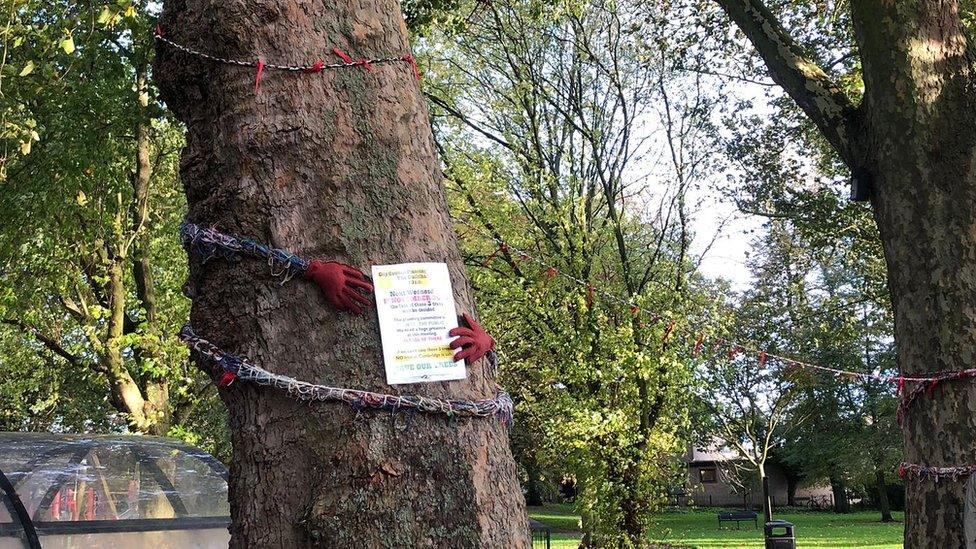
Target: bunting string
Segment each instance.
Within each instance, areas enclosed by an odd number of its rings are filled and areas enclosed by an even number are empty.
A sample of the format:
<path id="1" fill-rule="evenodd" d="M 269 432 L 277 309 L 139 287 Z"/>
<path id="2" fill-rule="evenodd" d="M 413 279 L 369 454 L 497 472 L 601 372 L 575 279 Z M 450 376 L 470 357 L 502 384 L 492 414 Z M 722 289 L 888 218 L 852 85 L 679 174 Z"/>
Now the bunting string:
<path id="1" fill-rule="evenodd" d="M 884 375 L 879 372 L 867 373 L 829 367 L 782 356 L 754 346 L 721 338 L 713 338 L 712 351 L 717 351 L 724 346 L 728 346 L 728 358 L 730 362 L 746 352 L 755 356 L 760 369 L 765 368 L 771 360 L 789 368 L 802 368 L 827 373 L 838 378 L 853 379 L 869 379 L 881 382 L 896 384 L 898 394 L 901 400 L 898 411 L 898 422 L 902 425 L 909 406 L 922 395 L 932 395 L 939 384 L 967 379 L 976 378 L 976 368 L 955 371 L 937 372 L 911 376 L 895 375 Z M 663 343 L 674 335 L 676 320 L 663 314 L 641 309 L 636 304 L 595 286 L 590 282 L 561 271 L 554 266 L 508 243 L 485 230 L 457 217 L 457 222 L 479 233 L 494 242 L 499 248 L 483 263 L 486 267 L 501 252 L 512 252 L 522 261 L 532 261 L 542 268 L 548 280 L 559 276 L 585 289 L 588 304 L 592 304 L 592 297 L 595 292 L 608 300 L 628 308 L 631 314 L 650 315 L 652 324 L 663 320 L 668 322 L 662 337 Z M 941 467 L 932 467 L 902 462 L 897 471 L 900 477 L 912 476 L 922 479 L 931 479 L 937 482 L 943 479 L 959 480 L 976 472 L 976 465 Z M 706 329 L 696 333 L 693 355 L 699 357 L 706 340 Z"/>
<path id="2" fill-rule="evenodd" d="M 418 397 L 391 395 L 317 385 L 270 373 L 232 355 L 225 354 L 205 340 L 197 337 L 187 325 L 180 335 L 181 339 L 220 367 L 220 385 L 227 385 L 239 377 L 257 384 L 281 389 L 298 399 L 314 401 L 341 401 L 355 407 L 387 410 L 412 409 L 424 412 L 463 416 L 499 415 L 509 425 L 511 420 L 511 399 L 501 388 L 494 399 L 479 401 L 441 400 Z M 887 375 L 859 372 L 823 366 L 775 354 L 754 346 L 721 338 L 712 338 L 711 348 L 715 351 L 728 346 L 728 359 L 733 360 L 744 354 L 754 354 L 760 368 L 766 367 L 771 360 L 790 368 L 804 368 L 827 373 L 840 378 L 867 379 L 896 384 L 901 401 L 898 412 L 899 424 L 903 422 L 909 406 L 922 395 L 932 395 L 940 384 L 976 377 L 976 368 L 947 372 L 936 372 L 913 376 Z M 184 245 L 200 254 L 204 262 L 216 256 L 231 260 L 239 260 L 243 257 L 254 257 L 266 260 L 274 276 L 282 276 L 282 284 L 308 270 L 309 262 L 286 250 L 190 223 L 184 223 L 180 231 Z M 644 309 L 588 282 L 567 273 L 463 220 L 457 219 L 460 223 L 482 234 L 500 246 L 484 263 L 488 264 L 501 253 L 513 253 L 522 261 L 532 261 L 540 266 L 548 279 L 561 277 L 583 288 L 591 305 L 594 294 L 624 306 L 634 315 L 649 315 L 652 323 L 667 321 L 662 341 L 675 337 L 677 321 L 663 314 Z M 943 467 L 927 467 L 915 464 L 902 464 L 898 474 L 938 479 L 943 478 L 955 479 L 973 472 L 976 466 Z M 698 357 L 706 342 L 706 330 L 696 332 L 693 354 Z"/>
<path id="3" fill-rule="evenodd" d="M 394 56 L 354 59 L 338 48 L 333 48 L 332 53 L 341 60 L 333 63 L 327 63 L 321 59 L 313 62 L 297 65 L 292 65 L 268 62 L 258 58 L 254 60 L 245 60 L 221 57 L 204 52 L 174 41 L 164 36 L 161 26 L 157 26 L 154 33 L 155 40 L 167 46 L 189 55 L 205 59 L 212 62 L 240 67 L 255 68 L 255 92 L 259 91 L 261 81 L 266 70 L 273 70 L 303 74 L 319 73 L 327 70 L 360 67 L 370 72 L 374 65 L 393 63 L 406 63 L 410 65 L 413 75 L 418 80 L 422 79 L 415 59 L 412 55 Z"/>
<path id="4" fill-rule="evenodd" d="M 192 350 L 223 372 L 222 384 L 228 385 L 237 379 L 283 391 L 295 399 L 311 402 L 341 402 L 357 410 L 368 409 L 393 412 L 401 411 L 413 411 L 431 414 L 441 414 L 452 418 L 459 417 L 499 418 L 505 426 L 510 428 L 513 422 L 513 401 L 505 391 L 496 386 L 497 392 L 493 398 L 480 400 L 453 399 L 449 400 L 417 396 L 387 394 L 315 384 L 297 380 L 288 376 L 272 373 L 251 363 L 246 359 L 225 352 L 212 343 L 197 335 L 189 325 L 184 325 L 178 337 Z"/>
<path id="5" fill-rule="evenodd" d="M 749 354 L 755 356 L 761 368 L 768 366 L 772 362 L 776 362 L 788 368 L 801 368 L 823 372 L 839 378 L 854 379 L 866 379 L 897 384 L 900 394 L 907 394 L 904 389 L 907 383 L 921 384 L 912 390 L 910 400 L 914 400 L 920 393 L 931 393 L 935 386 L 943 382 L 954 381 L 976 377 L 976 369 L 909 376 L 876 372 L 867 373 L 824 366 L 776 354 L 749 344 L 738 342 L 723 338 L 712 338 L 713 349 L 728 347 L 728 360 L 735 360 L 739 355 Z M 632 315 L 642 314 L 650 317 L 652 324 L 663 321 L 667 322 L 663 337 L 664 341 L 674 336 L 676 319 L 664 314 L 641 308 L 635 303 L 620 297 L 587 281 L 560 270 L 551 264 L 528 253 L 495 236 L 486 230 L 459 218 L 453 218 L 459 223 L 493 241 L 502 250 L 516 255 L 520 261 L 531 261 L 540 266 L 548 279 L 561 277 L 584 289 L 587 296 L 598 295 L 606 300 L 628 308 Z M 690 334 L 697 337 L 693 353 L 697 356 L 701 351 L 706 340 L 706 327 Z M 496 251 L 489 259 L 497 257 Z"/>

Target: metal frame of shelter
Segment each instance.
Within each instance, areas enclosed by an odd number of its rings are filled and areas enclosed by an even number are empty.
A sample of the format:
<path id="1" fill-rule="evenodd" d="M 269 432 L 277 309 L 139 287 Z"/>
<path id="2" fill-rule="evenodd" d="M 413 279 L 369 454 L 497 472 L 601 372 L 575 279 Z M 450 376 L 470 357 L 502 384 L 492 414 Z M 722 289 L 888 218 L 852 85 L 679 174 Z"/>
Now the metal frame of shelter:
<path id="1" fill-rule="evenodd" d="M 27 477 L 34 468 L 45 460 L 61 454 L 72 454 L 66 466 L 77 466 L 91 452 L 107 441 L 122 443 L 140 457 L 149 468 L 149 472 L 177 515 L 187 515 L 187 509 L 170 480 L 151 456 L 145 443 L 139 440 L 150 440 L 158 445 L 160 439 L 136 436 L 87 436 L 67 438 L 60 435 L 49 435 L 52 448 L 32 458 L 24 467 L 20 477 L 11 481 L 12 472 L 0 470 L 0 491 L 5 497 L 1 498 L 10 515 L 16 522 L 5 524 L 0 522 L 0 537 L 22 535 L 29 549 L 41 549 L 40 537 L 45 535 L 143 532 L 173 530 L 191 530 L 227 527 L 230 522 L 230 516 L 218 516 L 134 519 L 66 521 L 38 521 L 30 514 L 16 490 L 17 485 Z M 166 439 L 166 447 L 184 452 L 201 461 L 226 482 L 229 473 L 225 466 L 212 456 L 193 447 L 175 440 Z M 34 515 L 49 505 L 64 482 L 70 478 L 70 472 L 66 470 L 60 473 L 45 493 Z M 3 433 L 0 433 L 0 445 L 3 441 Z"/>

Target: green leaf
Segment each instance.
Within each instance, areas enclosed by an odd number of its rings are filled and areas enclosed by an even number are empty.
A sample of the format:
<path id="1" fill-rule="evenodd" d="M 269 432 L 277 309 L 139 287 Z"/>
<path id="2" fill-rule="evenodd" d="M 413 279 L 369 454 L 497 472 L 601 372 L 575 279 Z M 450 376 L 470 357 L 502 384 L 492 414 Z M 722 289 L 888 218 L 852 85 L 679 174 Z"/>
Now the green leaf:
<path id="1" fill-rule="evenodd" d="M 19 75 L 20 77 L 26 76 L 32 73 L 34 69 L 34 66 L 33 61 L 28 61 L 27 63 L 20 72 Z"/>
<path id="2" fill-rule="evenodd" d="M 96 23 L 102 24 L 106 24 L 110 21 L 112 17 L 112 13 L 108 6 L 105 6 L 100 13 Z"/>
<path id="3" fill-rule="evenodd" d="M 72 36 L 68 35 L 62 40 L 60 44 L 65 53 L 69 55 L 75 51 L 75 45 Z"/>

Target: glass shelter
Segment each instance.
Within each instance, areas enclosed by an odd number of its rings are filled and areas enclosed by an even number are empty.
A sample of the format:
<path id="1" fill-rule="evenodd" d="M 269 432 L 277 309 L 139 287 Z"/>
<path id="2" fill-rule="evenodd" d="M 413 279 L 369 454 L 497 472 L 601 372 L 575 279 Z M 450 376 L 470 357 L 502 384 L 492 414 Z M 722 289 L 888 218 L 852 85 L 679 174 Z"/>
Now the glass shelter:
<path id="1" fill-rule="evenodd" d="M 0 432 L 0 549 L 149 548 L 155 549 L 226 548 L 228 544 L 229 505 L 227 499 L 227 472 L 223 465 L 207 453 L 179 441 L 157 437 L 66 435 Z"/>

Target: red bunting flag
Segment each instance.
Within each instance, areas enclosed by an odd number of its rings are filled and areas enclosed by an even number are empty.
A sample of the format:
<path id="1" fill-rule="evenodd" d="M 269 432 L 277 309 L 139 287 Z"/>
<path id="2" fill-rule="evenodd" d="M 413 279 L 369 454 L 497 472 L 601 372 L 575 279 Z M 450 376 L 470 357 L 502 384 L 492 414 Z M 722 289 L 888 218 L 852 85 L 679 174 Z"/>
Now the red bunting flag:
<path id="1" fill-rule="evenodd" d="M 265 66 L 265 64 L 263 60 L 259 58 L 256 63 L 256 69 L 255 86 L 254 90 L 256 94 L 259 92 L 261 82 Z"/>
<path id="2" fill-rule="evenodd" d="M 672 333 L 676 325 L 674 321 L 670 321 L 662 337 L 662 343 L 666 343 L 668 339 Z"/>
<path id="3" fill-rule="evenodd" d="M 742 347 L 738 345 L 734 345 L 729 351 L 728 354 L 728 358 L 730 361 L 735 359 L 737 355 L 743 351 Z"/>
<path id="4" fill-rule="evenodd" d="M 333 47 L 333 52 L 342 59 L 345 63 L 349 64 L 363 66 L 367 71 L 372 71 L 372 66 L 366 58 L 361 58 L 355 61 L 348 55 L 337 47 Z"/>
<path id="5" fill-rule="evenodd" d="M 487 267 L 494 259 L 500 253 L 507 252 L 508 248 L 507 244 L 503 244 L 496 249 L 483 261 L 482 266 Z"/>
<path id="6" fill-rule="evenodd" d="M 302 72 L 307 74 L 316 73 L 323 71 L 324 67 L 324 60 L 318 60 L 312 65 L 302 70 Z"/>
<path id="7" fill-rule="evenodd" d="M 415 59 L 412 55 L 407 55 L 400 58 L 404 61 L 410 64 L 412 68 L 416 80 L 421 81 L 421 74 Z"/>
<path id="8" fill-rule="evenodd" d="M 694 347 L 693 354 L 696 357 L 700 355 L 703 344 L 706 335 L 703 333 L 699 335 Z"/>

